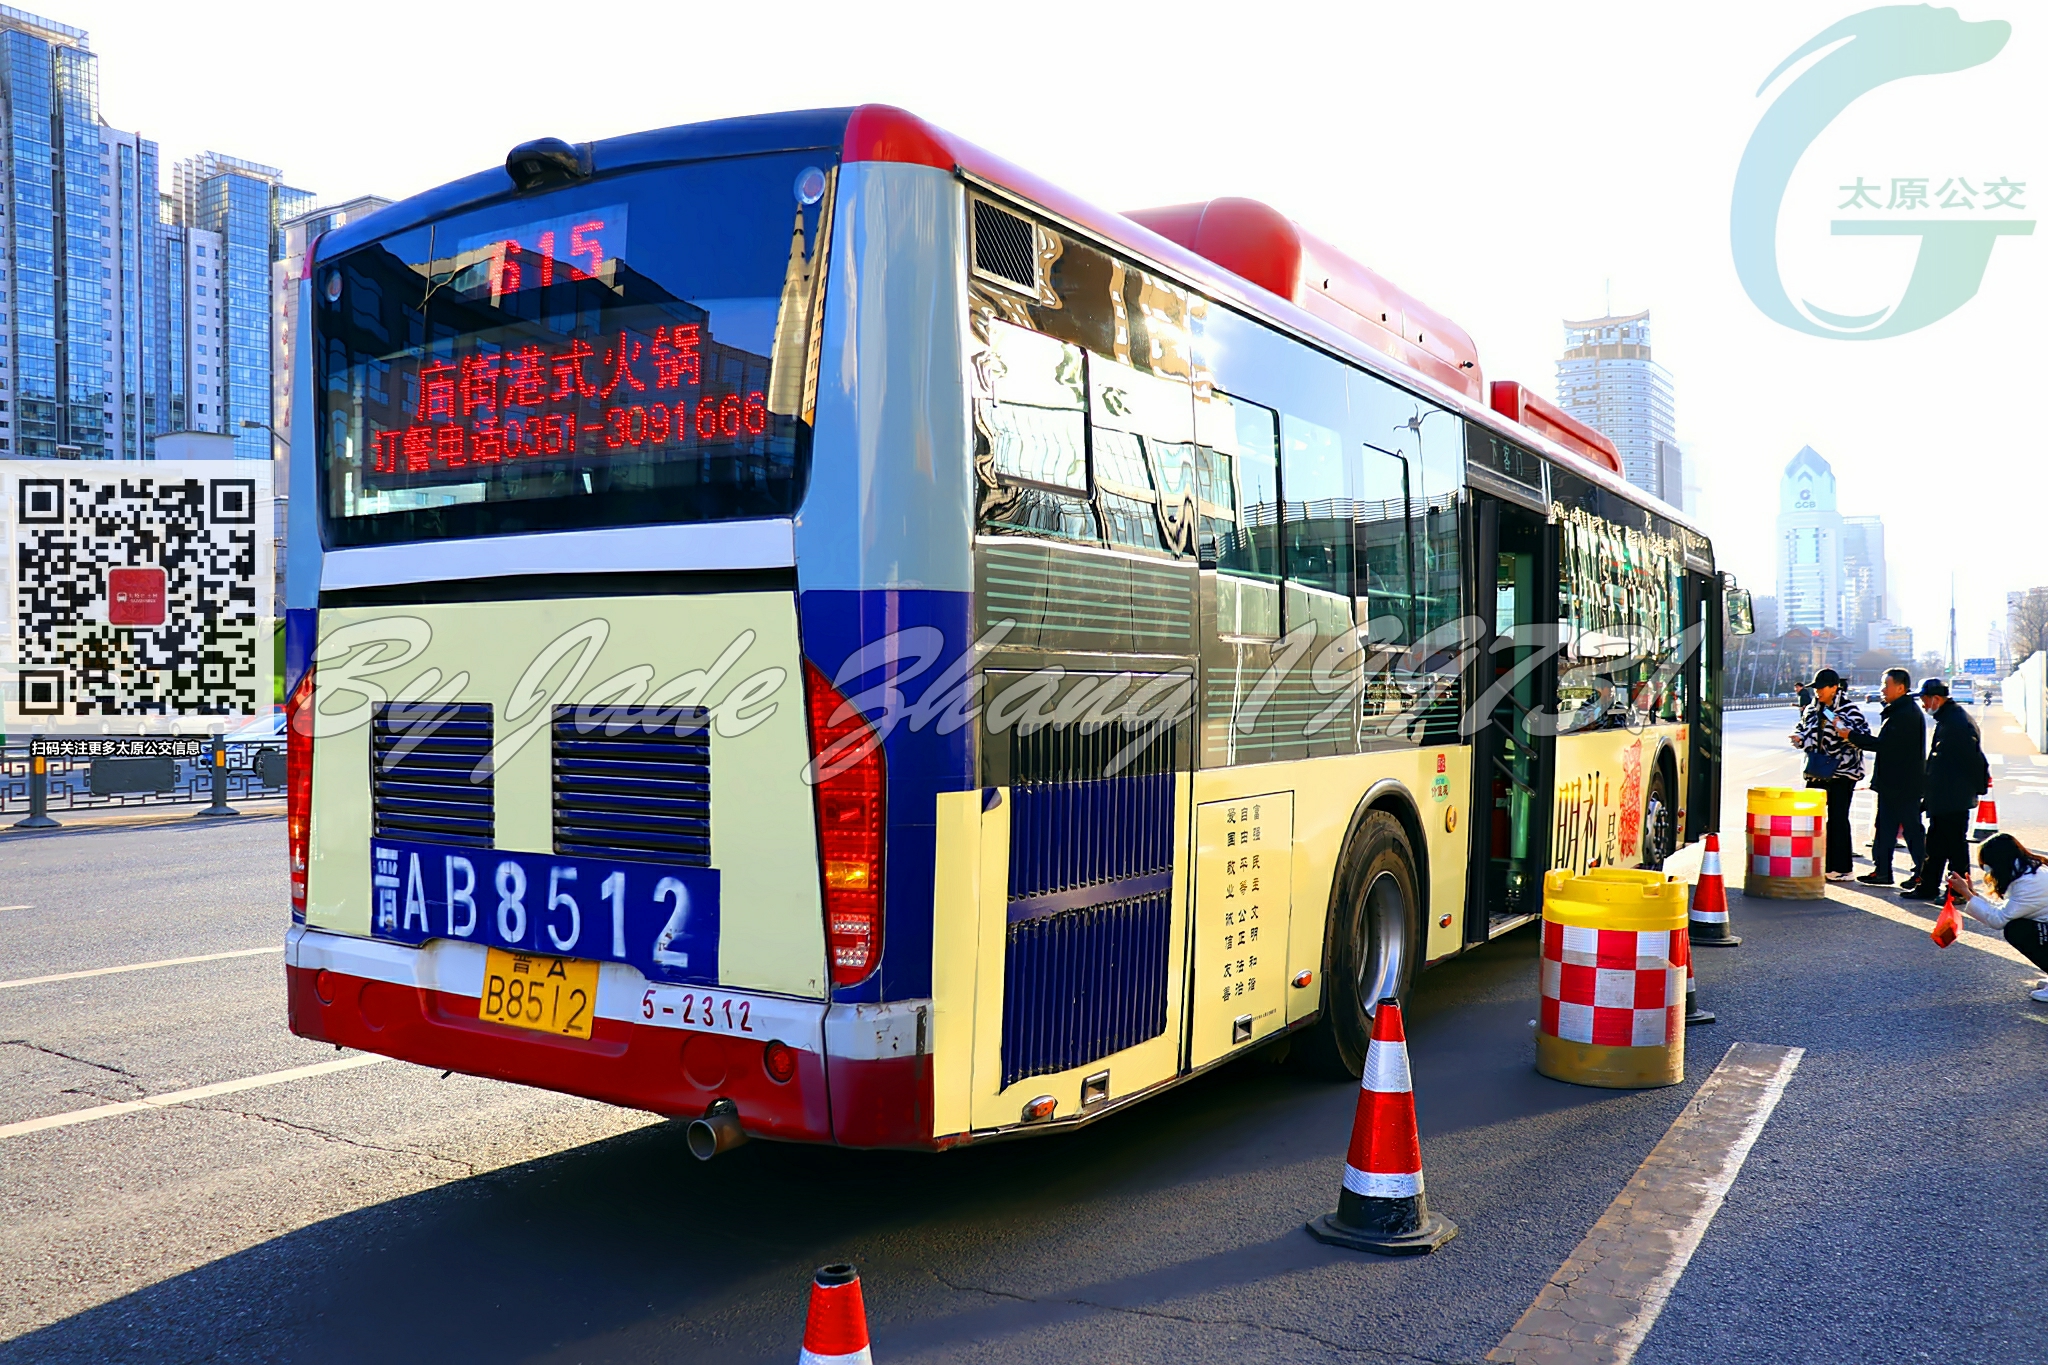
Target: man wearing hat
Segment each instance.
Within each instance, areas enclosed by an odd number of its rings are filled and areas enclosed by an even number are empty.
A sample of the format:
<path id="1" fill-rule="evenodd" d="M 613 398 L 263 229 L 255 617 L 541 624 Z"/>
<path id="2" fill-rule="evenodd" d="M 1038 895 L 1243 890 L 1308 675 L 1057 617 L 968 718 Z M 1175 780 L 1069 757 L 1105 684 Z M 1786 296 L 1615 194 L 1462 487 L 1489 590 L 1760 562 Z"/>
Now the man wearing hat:
<path id="1" fill-rule="evenodd" d="M 1915 890 L 1906 894 L 1908 898 L 1941 903 L 1946 893 L 1944 884 L 1949 873 L 1961 876 L 1967 883 L 1971 875 L 1967 840 L 1970 809 L 1990 784 L 1989 766 L 1982 749 L 1979 730 L 1965 708 L 1951 701 L 1946 684 L 1939 678 L 1925 678 L 1918 691 L 1922 706 L 1933 718 L 1933 738 L 1925 768 L 1924 803 L 1928 816 L 1925 862 Z"/>
<path id="2" fill-rule="evenodd" d="M 1821 668 L 1812 680 L 1813 701 L 1805 708 L 1791 737 L 1792 744 L 1806 752 L 1805 781 L 1809 787 L 1823 788 L 1827 794 L 1825 874 L 1828 880 L 1845 880 L 1854 869 L 1853 836 L 1850 827 L 1850 808 L 1855 788 L 1864 775 L 1862 740 L 1869 738 L 1869 727 L 1859 707 L 1839 705 L 1842 681 L 1835 669 Z"/>
<path id="3" fill-rule="evenodd" d="M 1921 806 L 1923 795 L 1926 739 L 1925 721 L 1912 696 L 1910 675 L 1902 668 L 1890 668 L 1884 673 L 1882 688 L 1884 704 L 1880 729 L 1875 739 L 1860 737 L 1853 742 L 1876 755 L 1870 786 L 1877 796 L 1876 824 L 1872 849 L 1873 871 L 1856 879 L 1869 886 L 1894 886 L 1893 863 L 1897 836 L 1902 832 L 1913 864 L 1903 890 L 1914 891 L 1925 855 Z"/>

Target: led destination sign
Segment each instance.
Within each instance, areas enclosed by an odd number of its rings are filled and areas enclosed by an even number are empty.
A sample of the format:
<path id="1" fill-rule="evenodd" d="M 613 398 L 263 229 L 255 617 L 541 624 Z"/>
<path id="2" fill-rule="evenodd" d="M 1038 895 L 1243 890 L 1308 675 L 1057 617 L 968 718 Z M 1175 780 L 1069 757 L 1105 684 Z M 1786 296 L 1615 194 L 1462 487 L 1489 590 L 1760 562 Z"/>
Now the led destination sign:
<path id="1" fill-rule="evenodd" d="M 429 359 L 398 382 L 418 393 L 408 426 L 375 433 L 371 474 L 433 474 L 509 462 L 702 443 L 729 443 L 763 435 L 770 423 L 764 388 L 705 390 L 705 335 L 702 323 L 657 324 L 646 337 L 623 329 L 602 345 L 576 339 L 550 346 L 530 342 L 505 350 L 477 348 L 452 359 Z M 756 366 L 738 365 L 766 376 L 758 357 Z M 485 334 L 469 341 L 487 344 Z"/>
<path id="2" fill-rule="evenodd" d="M 321 494 L 331 544 L 364 544 L 585 527 L 786 515 L 802 495 L 808 464 L 807 412 L 824 276 L 825 208 L 791 195 L 809 155 L 783 155 L 651 168 L 414 223 L 318 258 L 313 300 Z"/>

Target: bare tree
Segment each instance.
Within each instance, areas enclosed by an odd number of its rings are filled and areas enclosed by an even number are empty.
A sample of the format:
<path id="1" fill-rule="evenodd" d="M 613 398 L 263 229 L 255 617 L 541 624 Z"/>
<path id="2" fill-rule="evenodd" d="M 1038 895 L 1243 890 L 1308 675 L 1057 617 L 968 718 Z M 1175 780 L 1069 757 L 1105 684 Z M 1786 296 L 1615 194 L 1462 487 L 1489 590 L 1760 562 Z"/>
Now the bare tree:
<path id="1" fill-rule="evenodd" d="M 2048 650 L 2048 588 L 2035 588 L 2021 594 L 2018 601 L 2011 609 L 2006 627 L 2012 660 L 2015 666 L 2036 650 Z"/>

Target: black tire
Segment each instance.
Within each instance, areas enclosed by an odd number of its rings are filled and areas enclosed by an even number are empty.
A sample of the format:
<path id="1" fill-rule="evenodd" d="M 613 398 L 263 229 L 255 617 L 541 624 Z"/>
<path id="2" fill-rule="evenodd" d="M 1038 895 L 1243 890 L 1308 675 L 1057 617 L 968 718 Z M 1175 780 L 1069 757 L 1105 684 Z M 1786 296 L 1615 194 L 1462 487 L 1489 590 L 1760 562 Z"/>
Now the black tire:
<path id="1" fill-rule="evenodd" d="M 1322 1017 L 1300 1039 L 1291 1056 L 1305 1070 L 1326 1076 L 1358 1078 L 1362 1073 L 1377 1001 L 1386 995 L 1405 1002 L 1422 948 L 1423 905 L 1416 857 L 1401 821 L 1383 811 L 1365 811 L 1353 823 L 1334 883 L 1326 932 Z"/>
<path id="2" fill-rule="evenodd" d="M 1676 850 L 1676 811 L 1671 794 L 1672 785 L 1665 765 L 1660 760 L 1654 767 L 1645 800 L 1642 830 L 1642 867 L 1660 871 L 1666 858 Z"/>

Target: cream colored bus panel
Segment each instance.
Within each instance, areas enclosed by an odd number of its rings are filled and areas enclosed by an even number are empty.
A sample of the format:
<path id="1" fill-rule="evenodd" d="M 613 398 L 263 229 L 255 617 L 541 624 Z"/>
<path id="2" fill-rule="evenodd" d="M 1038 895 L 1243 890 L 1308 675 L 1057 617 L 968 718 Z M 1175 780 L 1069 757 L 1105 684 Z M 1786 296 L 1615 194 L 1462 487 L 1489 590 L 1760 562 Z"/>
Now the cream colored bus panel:
<path id="1" fill-rule="evenodd" d="M 1556 741 L 1555 782 L 1550 819 L 1550 867 L 1582 872 L 1590 866 L 1635 867 L 1642 865 L 1645 807 L 1660 751 L 1669 746 L 1675 761 L 1676 789 L 1670 793 L 1676 829 L 1682 828 L 1687 777 L 1688 726 L 1667 724 L 1637 730 L 1611 729 L 1559 736 Z"/>
<path id="2" fill-rule="evenodd" d="M 823 997 L 825 954 L 812 793 L 801 777 L 809 758 L 795 602 L 791 594 L 768 592 L 445 604 L 322 610 L 308 900 L 309 925 L 359 935 L 369 933 L 371 804 L 369 704 L 385 698 L 487 702 L 493 707 L 495 844 L 502 849 L 543 853 L 552 850 L 550 728 L 555 705 L 617 706 L 702 704 L 711 710 L 711 863 L 720 872 L 720 981 L 724 986 Z M 393 641 L 380 672 L 373 639 Z"/>
<path id="3" fill-rule="evenodd" d="M 1194 959 L 1190 1061 L 1197 1067 L 1276 1032 L 1287 1023 L 1289 917 L 1291 909 L 1293 798 L 1292 792 L 1270 792 L 1195 807 Z"/>

